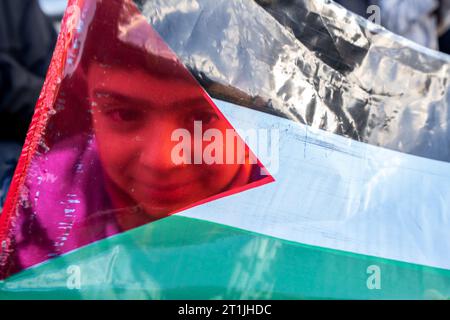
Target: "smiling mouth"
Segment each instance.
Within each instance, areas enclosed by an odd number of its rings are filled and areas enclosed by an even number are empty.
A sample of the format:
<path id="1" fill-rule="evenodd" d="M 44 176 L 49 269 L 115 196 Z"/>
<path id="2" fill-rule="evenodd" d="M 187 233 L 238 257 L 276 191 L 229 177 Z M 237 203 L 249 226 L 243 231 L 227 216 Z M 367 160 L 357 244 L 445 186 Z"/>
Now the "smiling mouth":
<path id="1" fill-rule="evenodd" d="M 153 198 L 151 200 L 170 201 L 176 201 L 181 200 L 189 195 L 189 189 L 191 185 L 192 187 L 192 182 L 185 183 L 163 184 L 151 184 L 144 182 L 136 180 L 136 188 L 138 192 L 142 195 L 143 193 L 147 197 Z"/>

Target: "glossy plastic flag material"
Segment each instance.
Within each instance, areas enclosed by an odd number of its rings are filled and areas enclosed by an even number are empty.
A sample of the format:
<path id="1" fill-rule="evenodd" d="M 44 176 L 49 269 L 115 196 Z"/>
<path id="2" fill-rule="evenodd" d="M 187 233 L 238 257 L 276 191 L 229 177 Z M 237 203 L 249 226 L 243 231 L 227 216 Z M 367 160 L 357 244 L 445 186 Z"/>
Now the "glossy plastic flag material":
<path id="1" fill-rule="evenodd" d="M 364 22 L 335 4 L 321 1 L 191 1 L 70 0 L 57 46 L 0 221 L 0 298 L 139 299 L 195 298 L 211 299 L 348 298 L 450 298 L 450 249 L 449 226 L 450 168 L 448 122 L 450 58 L 420 47 Z M 247 139 L 248 132 L 256 132 L 256 139 Z"/>
<path id="2" fill-rule="evenodd" d="M 56 103 L 49 105 L 44 100 L 37 112 L 36 122 L 28 140 L 39 138 L 38 145 L 30 144 L 25 151 L 31 158 L 22 160 L 24 176 L 17 175 L 1 218 L 5 257 L 2 268 L 4 277 L 96 241 L 165 217 L 185 209 L 271 181 L 271 177 L 257 161 L 250 163 L 253 156 L 238 135 L 226 141 L 218 140 L 234 130 L 200 86 L 145 20 L 132 2 L 86 3 L 82 9 L 96 11 L 83 44 L 77 36 L 66 38 L 71 46 L 63 74 L 57 74 L 57 88 L 52 92 L 48 87 L 43 90 Z M 78 6 L 72 6 L 72 20 L 80 19 Z M 228 161 L 229 155 L 238 157 L 237 161 Z M 79 48 L 83 48 L 77 57 L 75 52 Z"/>

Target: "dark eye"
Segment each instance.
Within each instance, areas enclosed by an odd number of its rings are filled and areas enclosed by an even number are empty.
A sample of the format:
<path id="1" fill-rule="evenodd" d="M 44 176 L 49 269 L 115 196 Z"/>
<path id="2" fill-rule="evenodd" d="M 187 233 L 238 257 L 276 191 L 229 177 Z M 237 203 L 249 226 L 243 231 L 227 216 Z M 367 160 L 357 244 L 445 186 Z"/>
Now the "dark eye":
<path id="1" fill-rule="evenodd" d="M 215 112 L 211 111 L 194 111 L 192 115 L 189 117 L 189 121 L 191 126 L 194 121 L 201 121 L 203 126 L 204 125 L 211 125 L 218 120 L 219 120 L 219 118 Z"/>
<path id="2" fill-rule="evenodd" d="M 141 120 L 143 116 L 143 111 L 137 110 L 139 109 L 127 108 L 116 108 L 106 112 L 106 115 L 114 121 L 119 122 L 133 122 Z"/>

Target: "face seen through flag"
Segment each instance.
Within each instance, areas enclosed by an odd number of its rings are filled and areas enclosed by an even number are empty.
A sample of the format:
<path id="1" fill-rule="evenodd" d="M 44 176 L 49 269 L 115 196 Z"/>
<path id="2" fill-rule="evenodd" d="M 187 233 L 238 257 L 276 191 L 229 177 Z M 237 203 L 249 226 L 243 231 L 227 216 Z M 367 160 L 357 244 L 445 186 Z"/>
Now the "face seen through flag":
<path id="1" fill-rule="evenodd" d="M 94 104 L 92 116 L 93 120 L 93 127 L 103 166 L 119 194 L 123 191 L 122 199 L 128 198 L 142 205 L 146 213 L 156 218 L 162 217 L 176 210 L 224 191 L 246 185 L 250 180 L 254 166 L 257 162 L 250 158 L 250 150 L 245 147 L 245 154 L 239 154 L 238 150 L 243 142 L 228 144 L 226 139 L 213 152 L 222 153 L 221 158 L 225 158 L 231 154 L 235 161 L 221 164 L 201 162 L 197 164 L 189 161 L 178 164 L 172 156 L 178 142 L 172 140 L 173 133 L 180 129 L 190 133 L 195 138 L 188 142 L 193 155 L 185 153 L 180 156 L 192 158 L 203 157 L 204 151 L 214 142 L 204 143 L 202 132 L 213 129 L 226 136 L 225 130 L 231 130 L 229 125 L 198 92 L 197 85 L 192 81 L 161 76 L 156 77 L 145 71 L 135 70 L 131 72 L 121 67 L 107 68 L 95 63 L 90 68 L 88 79 L 90 97 Z M 200 136 L 195 134 L 196 124 L 200 123 Z M 149 89 L 158 92 L 158 95 L 149 94 Z"/>
<path id="2" fill-rule="evenodd" d="M 357 19 L 330 1 L 316 0 L 323 5 L 311 6 L 309 1 L 257 1 L 235 0 L 69 0 L 54 56 L 0 220 L 0 299 L 309 299 L 444 299 L 450 297 L 449 219 L 450 169 L 443 142 L 448 136 L 444 120 L 449 106 L 445 90 L 447 61 Z"/>
<path id="3" fill-rule="evenodd" d="M 5 251 L 11 252 L 1 273 L 3 277 L 93 242 L 165 217 L 194 206 L 271 182 L 272 178 L 189 72 L 146 21 L 132 1 L 88 1 L 67 25 L 79 30 L 79 34 L 74 34 L 66 63 L 62 71 L 65 76 L 59 86 L 52 108 L 59 111 L 44 124 L 46 131 L 37 133 L 46 145 L 45 150 L 34 153 L 27 164 L 29 168 L 22 185 L 17 186 L 18 190 L 26 190 L 19 199 L 11 200 L 10 211 L 2 215 L 2 225 L 15 224 L 11 234 L 1 236 L 13 240 Z M 194 162 L 174 160 L 174 153 L 183 159 L 194 158 L 207 154 L 216 159 L 234 159 L 234 161 Z M 181 140 L 173 139 L 175 133 L 181 130 L 193 139 L 183 141 L 183 150 L 177 150 Z M 216 141 L 219 135 L 226 136 L 231 131 L 233 138 Z M 216 136 L 208 138 L 208 132 L 214 132 Z M 74 27 L 88 24 L 88 29 Z"/>

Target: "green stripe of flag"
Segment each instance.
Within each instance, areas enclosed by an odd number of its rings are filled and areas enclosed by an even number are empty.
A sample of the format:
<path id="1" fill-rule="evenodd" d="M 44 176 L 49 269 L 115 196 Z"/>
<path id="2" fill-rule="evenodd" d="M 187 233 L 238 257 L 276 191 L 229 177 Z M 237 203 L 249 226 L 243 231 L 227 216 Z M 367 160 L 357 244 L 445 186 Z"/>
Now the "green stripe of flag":
<path id="1" fill-rule="evenodd" d="M 90 245 L 22 272 L 0 283 L 0 299 L 119 299 L 290 299 L 437 299 L 450 297 L 450 271 L 446 270 L 300 244 L 201 220 L 177 216 L 173 216 Z M 367 274 L 370 265 L 379 268 L 380 274 Z M 73 288 L 79 272 L 81 289 Z M 368 289 L 377 283 L 378 279 L 382 289 Z"/>

